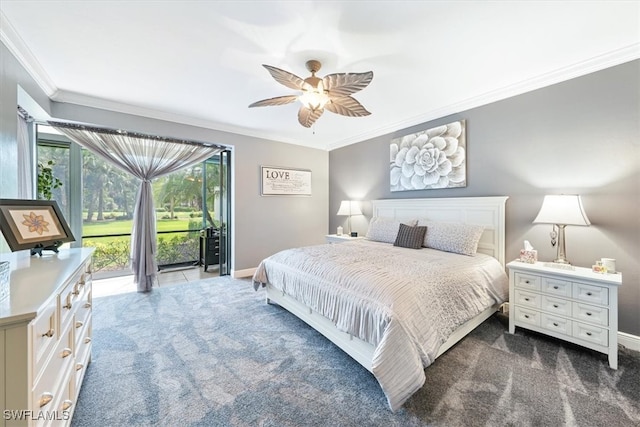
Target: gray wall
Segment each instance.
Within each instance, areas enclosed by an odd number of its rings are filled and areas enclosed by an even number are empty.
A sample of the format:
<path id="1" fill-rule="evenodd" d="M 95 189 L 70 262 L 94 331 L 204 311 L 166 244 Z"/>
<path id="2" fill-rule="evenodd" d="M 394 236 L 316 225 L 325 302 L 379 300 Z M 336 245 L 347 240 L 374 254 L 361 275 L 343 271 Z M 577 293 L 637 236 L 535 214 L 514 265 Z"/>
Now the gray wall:
<path id="1" fill-rule="evenodd" d="M 22 86 L 30 96 L 36 100 L 51 117 L 88 123 L 96 125 L 180 138 L 208 141 L 233 147 L 233 158 L 232 197 L 234 202 L 233 223 L 234 238 L 233 257 L 233 271 L 255 268 L 262 259 L 284 248 L 324 242 L 324 236 L 328 227 L 327 207 L 328 203 L 328 153 L 325 151 L 180 124 L 64 103 L 50 102 L 12 55 L 0 43 L 2 57 L 0 73 L 0 154 L 0 197 L 15 197 L 17 173 L 16 160 L 16 147 L 17 121 L 16 117 L 17 85 Z M 260 197 L 260 165 L 302 168 L 312 170 L 312 197 Z M 5 242 L 1 239 L 0 251 L 8 251 Z"/>
<path id="2" fill-rule="evenodd" d="M 507 259 L 515 259 L 526 238 L 538 249 L 540 261 L 555 259 L 556 249 L 551 246 L 549 236 L 552 226 L 532 224 L 545 194 L 581 194 L 586 212 L 592 224 L 588 227 L 567 227 L 567 258 L 575 265 L 590 267 L 597 258 L 608 257 L 617 258 L 617 267 L 623 274 L 619 305 L 619 329 L 623 332 L 640 335 L 640 154 L 640 60 L 631 62 L 551 86 L 332 151 L 329 157 L 330 231 L 334 233 L 337 226 L 345 224 L 345 218 L 336 216 L 340 200 L 351 198 L 366 201 L 376 199 L 507 195 Z M 412 191 L 391 193 L 389 189 L 389 142 L 393 138 L 460 119 L 467 119 L 467 187 L 462 189 Z M 367 217 L 352 218 L 352 227 L 361 234 L 367 231 Z M 370 205 L 364 202 L 365 215 L 371 215 Z"/>

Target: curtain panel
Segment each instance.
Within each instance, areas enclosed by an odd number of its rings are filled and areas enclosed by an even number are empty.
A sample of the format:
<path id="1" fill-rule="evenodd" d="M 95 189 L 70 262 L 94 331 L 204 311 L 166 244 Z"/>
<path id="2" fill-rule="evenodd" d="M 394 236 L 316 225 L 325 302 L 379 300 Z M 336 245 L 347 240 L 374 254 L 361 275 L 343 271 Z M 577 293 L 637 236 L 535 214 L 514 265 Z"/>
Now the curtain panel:
<path id="1" fill-rule="evenodd" d="M 157 178 L 204 161 L 223 150 L 223 146 L 198 142 L 81 125 L 57 122 L 48 122 L 54 127 L 78 144 L 141 180 L 135 203 L 131 241 L 131 265 L 138 292 L 149 292 L 157 282 L 157 260 L 156 219 L 151 182 Z"/>
<path id="2" fill-rule="evenodd" d="M 34 180 L 34 173 L 33 148 L 30 139 L 29 127 L 33 125 L 33 118 L 25 111 L 20 107 L 18 107 L 17 120 L 17 168 L 18 172 L 17 191 L 17 199 L 35 199 Z"/>

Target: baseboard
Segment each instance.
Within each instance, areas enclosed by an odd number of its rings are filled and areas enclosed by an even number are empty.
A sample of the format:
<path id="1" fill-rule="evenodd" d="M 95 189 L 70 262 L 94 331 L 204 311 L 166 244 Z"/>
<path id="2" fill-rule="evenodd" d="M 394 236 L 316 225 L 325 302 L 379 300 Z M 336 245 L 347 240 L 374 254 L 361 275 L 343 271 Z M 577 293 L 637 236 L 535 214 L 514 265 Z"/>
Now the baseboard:
<path id="1" fill-rule="evenodd" d="M 623 346 L 629 349 L 636 351 L 640 351 L 640 336 L 638 336 L 622 332 L 618 332 L 618 343 Z"/>
<path id="2" fill-rule="evenodd" d="M 256 269 L 257 268 L 248 268 L 250 269 L 236 270 L 232 270 L 231 275 L 234 278 L 239 278 L 252 277 Z"/>

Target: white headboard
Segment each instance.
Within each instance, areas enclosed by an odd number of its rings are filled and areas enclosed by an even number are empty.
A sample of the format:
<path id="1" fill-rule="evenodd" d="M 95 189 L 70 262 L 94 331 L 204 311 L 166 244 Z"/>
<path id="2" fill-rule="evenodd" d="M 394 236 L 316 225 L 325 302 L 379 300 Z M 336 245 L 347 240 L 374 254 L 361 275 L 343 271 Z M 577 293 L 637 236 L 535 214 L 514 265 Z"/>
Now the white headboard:
<path id="1" fill-rule="evenodd" d="M 419 199 L 388 199 L 372 201 L 373 216 L 391 217 L 402 220 L 425 218 L 434 221 L 464 223 L 484 226 L 485 229 L 478 245 L 478 252 L 484 253 L 494 257 L 504 266 L 505 262 L 505 207 L 508 196 L 489 197 L 439 198 Z"/>

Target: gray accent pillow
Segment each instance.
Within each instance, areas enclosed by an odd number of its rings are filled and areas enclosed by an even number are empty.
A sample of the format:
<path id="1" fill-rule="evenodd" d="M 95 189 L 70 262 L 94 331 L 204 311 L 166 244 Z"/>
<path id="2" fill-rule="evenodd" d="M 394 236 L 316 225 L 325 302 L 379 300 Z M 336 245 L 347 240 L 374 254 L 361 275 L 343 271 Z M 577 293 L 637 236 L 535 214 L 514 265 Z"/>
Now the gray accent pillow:
<path id="1" fill-rule="evenodd" d="M 415 249 L 421 249 L 424 241 L 425 235 L 427 231 L 427 226 L 409 226 L 404 224 L 400 224 L 398 233 L 396 238 L 394 242 L 394 246 Z"/>
<path id="2" fill-rule="evenodd" d="M 393 244 L 397 236 L 401 222 L 400 220 L 388 217 L 383 217 L 379 216 L 371 219 L 368 229 L 366 237 L 370 240 Z M 417 220 L 413 219 L 413 220 L 402 221 L 405 224 L 412 226 L 416 225 Z"/>
<path id="3" fill-rule="evenodd" d="M 427 230 L 423 245 L 429 248 L 466 255 L 474 255 L 477 251 L 478 244 L 484 230 L 482 226 L 458 223 L 437 222 L 421 219 L 417 222 L 419 226 L 426 226 Z"/>

